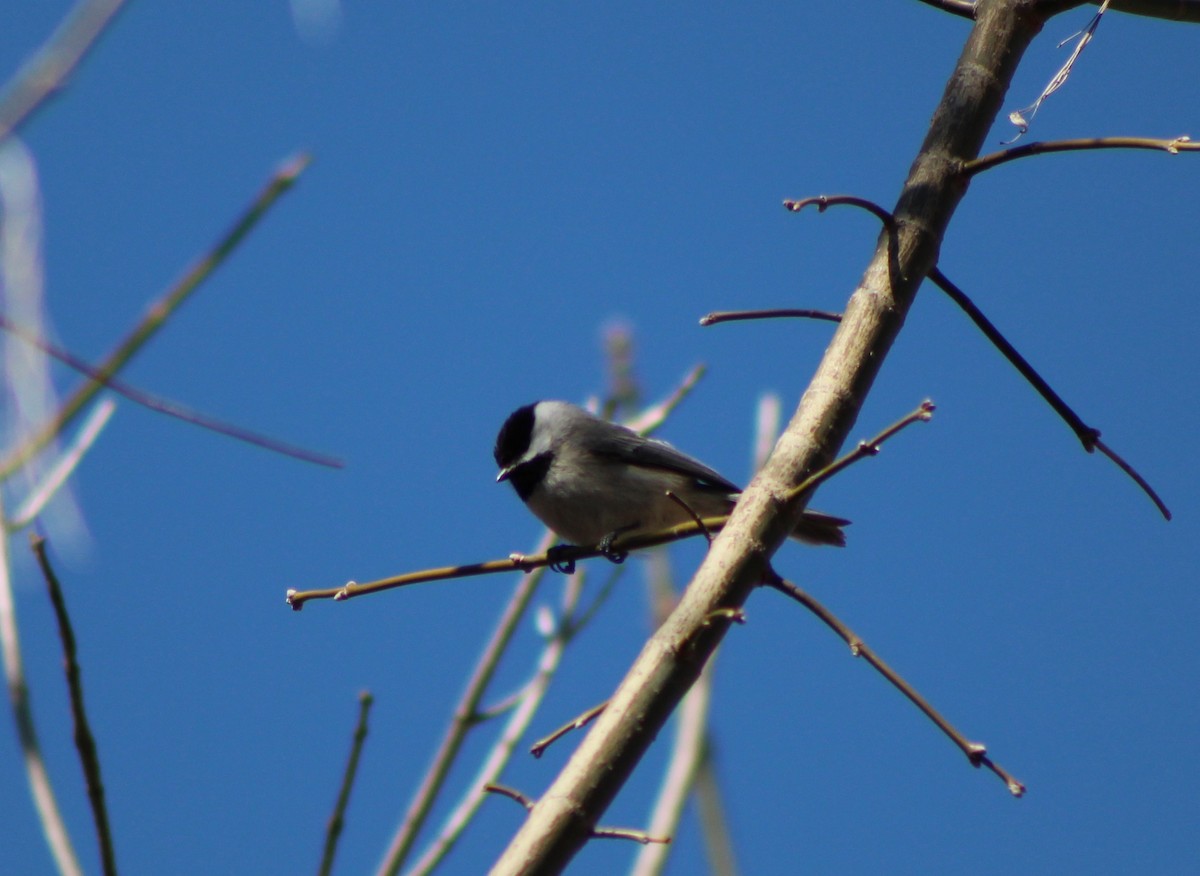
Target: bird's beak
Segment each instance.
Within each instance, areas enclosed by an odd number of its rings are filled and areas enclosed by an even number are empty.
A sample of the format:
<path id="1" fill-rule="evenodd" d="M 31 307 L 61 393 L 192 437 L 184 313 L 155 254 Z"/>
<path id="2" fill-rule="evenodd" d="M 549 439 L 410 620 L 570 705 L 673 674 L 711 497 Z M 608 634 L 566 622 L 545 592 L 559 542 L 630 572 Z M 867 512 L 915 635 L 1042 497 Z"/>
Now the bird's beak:
<path id="1" fill-rule="evenodd" d="M 513 467 L 509 466 L 500 470 L 496 478 L 496 483 L 502 482 L 508 479 L 513 471 Z"/>

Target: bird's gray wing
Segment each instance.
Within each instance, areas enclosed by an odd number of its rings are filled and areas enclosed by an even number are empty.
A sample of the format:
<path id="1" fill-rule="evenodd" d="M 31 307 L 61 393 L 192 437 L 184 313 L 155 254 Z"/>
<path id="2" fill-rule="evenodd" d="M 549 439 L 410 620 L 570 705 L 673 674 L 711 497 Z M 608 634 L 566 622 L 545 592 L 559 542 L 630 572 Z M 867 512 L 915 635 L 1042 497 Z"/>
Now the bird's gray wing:
<path id="1" fill-rule="evenodd" d="M 629 430 L 614 431 L 606 436 L 596 450 L 599 455 L 606 456 L 634 465 L 668 470 L 693 479 L 702 487 L 718 492 L 735 494 L 741 492 L 740 488 L 709 467 L 665 442 L 655 439 L 645 438 Z"/>

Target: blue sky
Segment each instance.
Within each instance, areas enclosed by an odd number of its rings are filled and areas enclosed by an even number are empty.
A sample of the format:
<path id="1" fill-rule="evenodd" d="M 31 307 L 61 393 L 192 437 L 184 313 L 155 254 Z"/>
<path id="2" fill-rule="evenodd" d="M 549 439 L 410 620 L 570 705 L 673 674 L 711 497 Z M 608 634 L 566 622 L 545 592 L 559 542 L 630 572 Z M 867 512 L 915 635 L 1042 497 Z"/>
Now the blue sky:
<path id="1" fill-rule="evenodd" d="M 306 149 L 315 159 L 298 184 L 124 374 L 129 381 L 239 424 L 344 457 L 345 471 L 325 471 L 233 442 L 123 402 L 74 482 L 87 536 L 46 527 L 74 616 L 92 720 L 100 746 L 120 862 L 128 873 L 290 873 L 314 870 L 362 688 L 377 697 L 338 872 L 371 872 L 409 799 L 512 580 L 479 577 L 289 612 L 283 592 L 498 556 L 533 546 L 541 531 L 508 488 L 493 484 L 492 439 L 509 410 L 540 397 L 582 400 L 606 389 L 602 334 L 615 321 L 633 327 L 641 388 L 656 400 L 700 361 L 710 372 L 661 434 L 737 481 L 748 478 L 755 402 L 767 390 L 794 406 L 829 338 L 822 322 L 696 326 L 709 310 L 777 306 L 841 309 L 875 244 L 875 221 L 852 211 L 788 215 L 781 199 L 845 191 L 893 204 L 968 27 L 919 3 L 848 4 L 349 4 L 336 31 L 303 39 L 283 3 L 131 4 L 62 93 L 21 132 L 36 161 L 43 205 L 47 309 L 60 343 L 98 361 L 158 294 L 222 233 L 282 159 Z M 929 396 L 939 412 L 821 490 L 816 506 L 854 519 L 846 551 L 783 548 L 777 566 L 836 611 L 962 729 L 1030 787 L 1015 801 L 817 622 L 770 591 L 755 594 L 720 654 L 712 719 L 718 767 L 742 873 L 1152 873 L 1195 859 L 1200 704 L 1196 433 L 1198 156 L 1113 152 L 1039 157 L 999 168 L 975 180 L 945 239 L 941 264 L 1111 445 L 1156 485 L 1176 515 L 1170 525 L 1107 460 L 1090 455 L 933 286 L 924 287 L 854 431 L 867 438 Z M 1066 86 L 1043 107 L 1028 138 L 1200 134 L 1196 29 L 1111 13 Z M 95 849 L 70 737 L 53 620 L 23 539 L 14 539 L 17 605 L 36 716 L 68 824 L 91 871 Z M 546 732 L 611 693 L 650 630 L 641 561 L 574 645 L 531 735 Z M 0 733 L 0 862 L 12 873 L 49 873 L 12 731 Z M 499 798 L 488 802 L 445 872 L 482 872 L 522 820 L 518 806 Z M 1067 55 L 1056 43 L 1087 23 L 1085 9 L 1053 21 L 1027 54 L 1004 110 L 1028 105 Z M 0 32 L 0 71 L 8 77 L 70 5 L 25 3 Z M 660 740 L 604 820 L 641 826 L 664 764 Z M 536 796 L 569 754 L 570 740 L 537 761 L 518 755 L 503 780 Z M 622 872 L 634 849 L 597 841 L 579 855 L 573 873 Z M 526 677 L 538 642 L 530 619 L 500 677 L 503 691 Z M 680 831 L 671 873 L 698 873 L 703 856 L 694 820 Z M 670 553 L 681 580 L 700 557 L 691 544 Z M 487 728 L 465 750 L 470 765 L 487 749 Z M 1012 136 L 1003 116 L 986 149 Z"/>

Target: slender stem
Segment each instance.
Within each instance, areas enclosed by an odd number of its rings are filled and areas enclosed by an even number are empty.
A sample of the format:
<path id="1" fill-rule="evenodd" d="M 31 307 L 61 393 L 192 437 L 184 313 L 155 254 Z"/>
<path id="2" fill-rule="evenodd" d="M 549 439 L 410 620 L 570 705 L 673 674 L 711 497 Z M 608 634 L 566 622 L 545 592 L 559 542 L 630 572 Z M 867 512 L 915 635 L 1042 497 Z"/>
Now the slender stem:
<path id="1" fill-rule="evenodd" d="M 585 726 L 597 718 L 609 704 L 605 701 L 592 707 L 535 742 L 530 749 L 530 753 L 536 758 L 540 758 L 548 747 L 567 734 Z"/>
<path id="2" fill-rule="evenodd" d="M 869 441 L 862 441 L 851 451 L 807 477 L 785 494 L 785 500 L 793 500 L 811 491 L 844 469 L 865 457 L 877 455 L 882 444 L 901 431 L 916 422 L 926 422 L 930 420 L 935 407 L 928 399 L 903 418 L 885 429 Z"/>
<path id="3" fill-rule="evenodd" d="M 175 401 L 145 391 L 105 373 L 69 351 L 42 338 L 32 331 L 13 322 L 0 313 L 0 327 L 66 365 L 111 390 L 146 408 L 259 447 L 304 461 L 333 468 L 342 468 L 345 464 L 339 459 L 280 441 L 208 415 Z"/>
<path id="4" fill-rule="evenodd" d="M 1173 154 L 1200 151 L 1200 143 L 1191 141 L 1186 135 L 1168 139 L 1136 137 L 1105 137 L 1033 142 L 995 152 L 964 163 L 960 172 L 966 179 L 1003 164 L 1022 158 L 1034 155 L 1071 151 L 1110 149 L 1137 149 L 1163 151 Z"/>
<path id="5" fill-rule="evenodd" d="M 283 193 L 289 190 L 311 160 L 306 154 L 288 160 L 276 172 L 226 234 L 159 299 L 151 305 L 141 320 L 98 367 L 96 378 L 87 380 L 75 391 L 49 423 L 0 462 L 0 479 L 6 478 L 30 460 L 56 438 L 106 384 L 158 331 L 199 286 L 231 253 Z"/>
<path id="6" fill-rule="evenodd" d="M 1010 792 L 1016 797 L 1022 796 L 1026 787 L 987 756 L 986 749 L 982 744 L 969 741 L 902 677 L 896 672 L 844 623 L 819 602 L 793 583 L 782 578 L 771 569 L 763 583 L 795 600 L 807 608 L 849 645 L 854 656 L 864 658 L 870 664 L 941 729 L 967 757 L 973 767 L 986 766 L 1005 782 Z"/>
<path id="7" fill-rule="evenodd" d="M 74 728 L 74 738 L 84 775 L 87 794 L 97 834 L 103 874 L 114 876 L 117 872 L 112 834 L 107 812 L 98 750 L 86 713 L 76 641 L 60 582 L 49 561 L 44 537 L 32 535 L 31 546 L 46 583 L 59 631 Z"/>
<path id="8" fill-rule="evenodd" d="M 803 318 L 836 322 L 841 322 L 841 314 L 822 310 L 787 308 L 740 311 L 717 311 L 708 313 L 699 320 L 700 326 L 708 326 L 727 322 L 779 318 Z"/>
<path id="9" fill-rule="evenodd" d="M 1100 431 L 1084 423 L 1078 415 L 1015 348 L 962 290 L 947 277 L 939 268 L 935 267 L 929 273 L 929 277 L 972 321 L 977 327 L 1072 430 L 1087 452 L 1099 449 L 1131 477 L 1154 503 L 1165 519 L 1171 520 L 1171 512 L 1157 493 L 1140 474 L 1122 458 L 1100 441 Z"/>
<path id="10" fill-rule="evenodd" d="M 344 818 L 350 795 L 356 777 L 358 765 L 368 729 L 367 718 L 374 699 L 369 692 L 364 691 L 359 694 L 359 711 L 353 736 L 351 748 L 333 810 L 327 824 L 321 862 L 318 871 L 318 876 L 327 876 L 331 873 L 338 842 L 344 826 Z"/>

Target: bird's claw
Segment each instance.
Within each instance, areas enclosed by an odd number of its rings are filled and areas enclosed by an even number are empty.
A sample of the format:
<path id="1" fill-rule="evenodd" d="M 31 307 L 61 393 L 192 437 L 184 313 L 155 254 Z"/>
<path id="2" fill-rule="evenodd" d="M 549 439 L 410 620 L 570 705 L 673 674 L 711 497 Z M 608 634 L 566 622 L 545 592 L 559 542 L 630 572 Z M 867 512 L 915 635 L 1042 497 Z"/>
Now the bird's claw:
<path id="1" fill-rule="evenodd" d="M 602 556 L 615 564 L 620 564 L 624 562 L 628 555 L 626 551 L 615 550 L 613 547 L 613 541 L 625 530 L 616 530 L 609 533 L 602 538 L 597 547 Z"/>
<path id="2" fill-rule="evenodd" d="M 549 568 L 553 571 L 568 575 L 574 574 L 575 569 L 575 559 L 571 557 L 562 557 L 563 553 L 571 550 L 571 546 L 565 545 L 558 545 L 549 549 L 546 554 L 548 561 Z"/>

